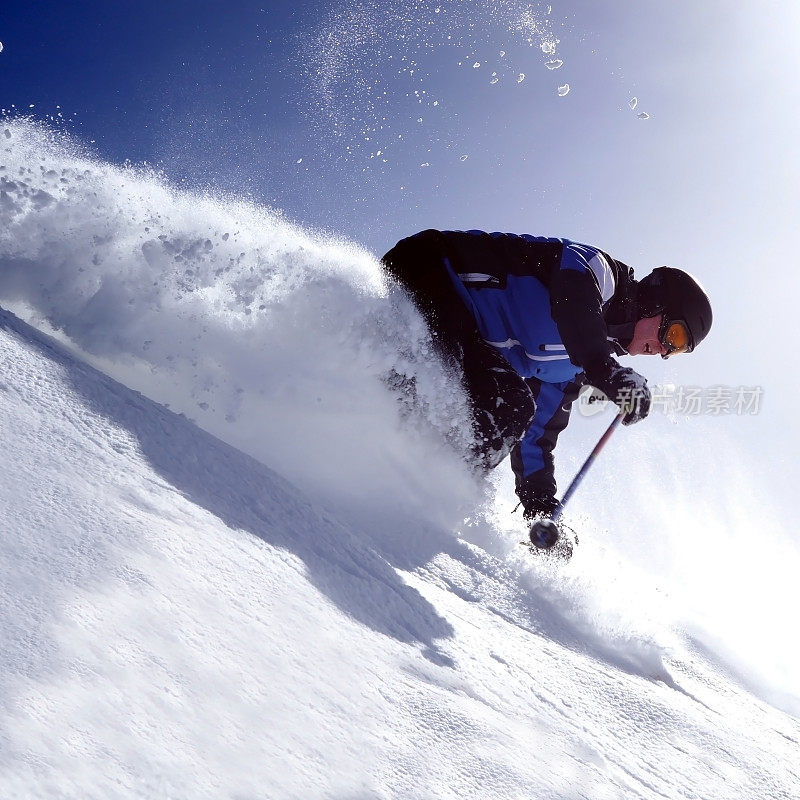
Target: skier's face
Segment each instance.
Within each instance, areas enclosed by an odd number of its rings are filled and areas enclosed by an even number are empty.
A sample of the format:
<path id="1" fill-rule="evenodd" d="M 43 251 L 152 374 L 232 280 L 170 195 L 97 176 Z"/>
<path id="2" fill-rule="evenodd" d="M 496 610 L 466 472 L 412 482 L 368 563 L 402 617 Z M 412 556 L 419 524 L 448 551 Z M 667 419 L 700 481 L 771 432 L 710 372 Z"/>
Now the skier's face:
<path id="1" fill-rule="evenodd" d="M 666 354 L 667 350 L 660 340 L 659 335 L 659 331 L 662 320 L 662 315 L 658 315 L 654 317 L 643 318 L 637 322 L 634 331 L 633 339 L 627 349 L 630 355 L 662 355 Z"/>

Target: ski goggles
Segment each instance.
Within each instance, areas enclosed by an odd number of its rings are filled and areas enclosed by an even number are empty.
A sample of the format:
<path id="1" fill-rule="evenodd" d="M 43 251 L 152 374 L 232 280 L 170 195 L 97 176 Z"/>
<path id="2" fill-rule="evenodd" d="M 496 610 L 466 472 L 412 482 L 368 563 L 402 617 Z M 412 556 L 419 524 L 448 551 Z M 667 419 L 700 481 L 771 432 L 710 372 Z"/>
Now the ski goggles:
<path id="1" fill-rule="evenodd" d="M 689 352 L 693 349 L 691 336 L 688 328 L 686 324 L 683 320 L 670 320 L 665 317 L 659 331 L 659 339 L 662 345 L 666 348 L 667 352 L 661 356 L 665 359 L 675 354 Z"/>

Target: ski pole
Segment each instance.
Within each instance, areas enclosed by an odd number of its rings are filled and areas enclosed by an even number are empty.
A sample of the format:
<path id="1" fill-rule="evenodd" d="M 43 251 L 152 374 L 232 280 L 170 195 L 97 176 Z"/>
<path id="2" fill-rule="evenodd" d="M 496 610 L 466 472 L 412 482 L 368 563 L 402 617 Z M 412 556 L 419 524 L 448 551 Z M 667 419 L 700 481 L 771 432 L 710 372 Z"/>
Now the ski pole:
<path id="1" fill-rule="evenodd" d="M 529 536 L 531 543 L 536 547 L 542 549 L 550 549 L 559 538 L 560 532 L 557 521 L 562 514 L 567 503 L 574 493 L 596 458 L 622 420 L 625 413 L 617 414 L 597 443 L 575 476 L 552 514 L 548 517 L 537 521 L 530 527 Z M 571 554 L 571 546 L 568 553 Z"/>
<path id="2" fill-rule="evenodd" d="M 592 450 L 566 490 L 562 498 L 554 512 L 550 517 L 554 522 L 560 517 L 568 501 L 572 496 L 594 462 L 597 456 L 606 444 L 614 431 L 620 423 L 624 415 L 623 413 L 619 413 L 615 417 Z"/>

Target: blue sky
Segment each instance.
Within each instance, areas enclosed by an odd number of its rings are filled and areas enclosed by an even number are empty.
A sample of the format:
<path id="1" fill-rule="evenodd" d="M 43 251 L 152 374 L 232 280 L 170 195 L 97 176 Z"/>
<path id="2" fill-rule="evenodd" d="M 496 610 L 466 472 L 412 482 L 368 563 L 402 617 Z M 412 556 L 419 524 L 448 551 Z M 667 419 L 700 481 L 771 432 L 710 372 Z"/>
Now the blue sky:
<path id="1" fill-rule="evenodd" d="M 686 267 L 704 281 L 715 305 L 715 330 L 703 348 L 680 365 L 647 364 L 651 378 L 701 384 L 764 385 L 765 409 L 757 421 L 727 420 L 757 448 L 773 447 L 793 474 L 798 436 L 785 437 L 797 387 L 786 353 L 791 352 L 798 295 L 795 235 L 800 180 L 798 90 L 800 9 L 772 0 L 673 2 L 654 0 L 478 3 L 467 0 L 308 3 L 236 2 L 7 2 L 0 8 L 0 106 L 44 118 L 54 116 L 107 160 L 155 163 L 172 180 L 194 188 L 208 186 L 269 204 L 300 224 L 346 236 L 379 254 L 408 233 L 427 227 L 472 227 L 564 236 L 597 244 L 644 273 L 663 263 Z"/>
<path id="2" fill-rule="evenodd" d="M 796 115 L 778 101 L 789 64 L 781 65 L 781 31 L 798 15 L 769 3 L 664 3 L 646 0 L 552 4 L 500 3 L 502 13 L 490 14 L 483 2 L 446 2 L 395 3 L 145 2 L 5 3 L 0 14 L 0 102 L 39 115 L 62 113 L 103 158 L 158 163 L 170 177 L 251 194 L 280 208 L 292 218 L 350 236 L 378 250 L 405 232 L 430 225 L 497 227 L 589 239 L 608 248 L 658 248 L 684 260 L 692 251 L 691 241 L 708 232 L 710 205 L 719 205 L 722 186 L 763 191 L 784 167 L 771 148 L 770 122 L 797 127 Z M 338 68 L 323 107 L 318 69 Z M 744 202 L 723 216 L 744 223 L 752 211 Z M 539 47 L 548 38 L 559 40 L 552 58 Z M 382 117 L 386 131 L 364 135 Z M 570 84 L 569 95 L 558 98 L 556 86 Z M 556 71 L 544 66 L 556 58 L 564 62 Z M 408 76 L 410 61 L 416 61 L 416 75 Z M 636 112 L 626 105 L 636 95 Z M 426 92 L 421 104 L 412 92 Z"/>

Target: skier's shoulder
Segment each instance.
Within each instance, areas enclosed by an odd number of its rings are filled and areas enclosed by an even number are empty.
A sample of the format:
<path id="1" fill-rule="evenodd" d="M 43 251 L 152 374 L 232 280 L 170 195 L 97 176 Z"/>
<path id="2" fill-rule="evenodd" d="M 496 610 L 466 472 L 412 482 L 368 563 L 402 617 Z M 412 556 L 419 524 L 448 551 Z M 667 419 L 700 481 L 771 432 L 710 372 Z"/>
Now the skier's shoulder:
<path id="1" fill-rule="evenodd" d="M 585 268 L 593 262 L 610 271 L 614 276 L 616 282 L 629 281 L 634 279 L 633 269 L 614 257 L 606 250 L 596 245 L 566 239 L 562 239 L 564 246 L 563 259 L 567 267 L 571 266 L 578 269 Z"/>
<path id="2" fill-rule="evenodd" d="M 631 270 L 625 265 L 617 261 L 602 249 L 596 246 L 574 241 L 567 241 L 564 247 L 560 266 L 562 270 L 571 270 L 584 273 L 593 278 L 604 302 L 610 299 L 621 285 L 626 284 L 632 277 Z"/>

